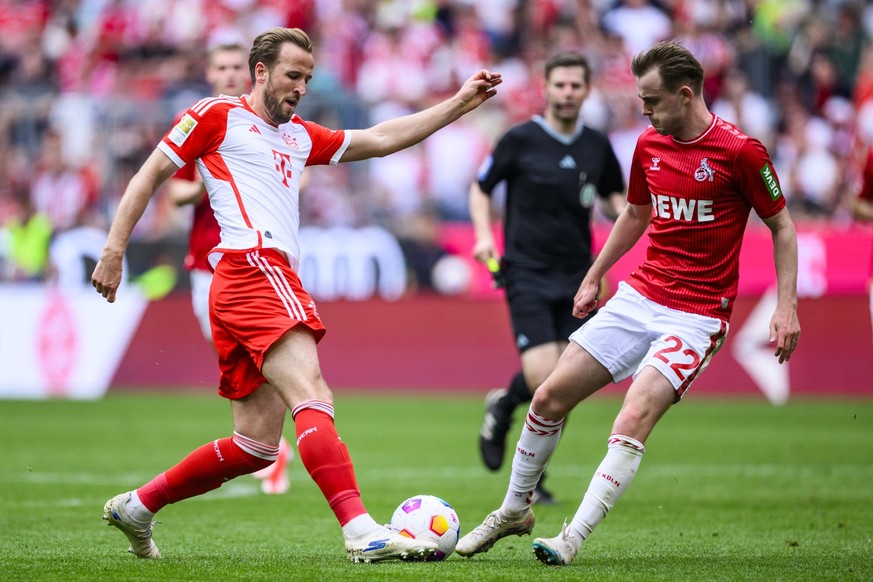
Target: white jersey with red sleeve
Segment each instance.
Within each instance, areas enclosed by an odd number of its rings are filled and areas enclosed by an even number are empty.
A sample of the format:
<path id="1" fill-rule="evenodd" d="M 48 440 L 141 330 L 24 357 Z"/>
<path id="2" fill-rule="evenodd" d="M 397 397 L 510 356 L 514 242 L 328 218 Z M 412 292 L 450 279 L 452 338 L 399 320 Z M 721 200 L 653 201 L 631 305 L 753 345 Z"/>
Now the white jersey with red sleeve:
<path id="1" fill-rule="evenodd" d="M 701 136 L 686 143 L 660 134 L 650 127 L 640 136 L 634 153 L 629 182 L 628 202 L 639 205 L 652 204 L 652 220 L 649 231 L 650 242 L 644 263 L 630 275 L 628 282 L 644 296 L 669 308 L 729 320 L 738 287 L 740 250 L 749 214 L 752 209 L 763 219 L 773 216 L 785 207 L 785 200 L 767 151 L 759 141 L 744 134 L 733 125 L 714 115 L 712 124 Z"/>
<path id="2" fill-rule="evenodd" d="M 245 251 L 263 248 L 275 248 L 285 252 L 292 267 L 296 269 L 299 261 L 299 180 L 304 167 L 314 165 L 336 165 L 349 144 L 351 134 L 340 130 L 330 130 L 312 122 L 307 122 L 295 115 L 290 121 L 277 127 L 263 120 L 250 107 L 245 97 L 223 96 L 203 99 L 190 108 L 182 118 L 164 137 L 158 147 L 180 167 L 195 160 L 204 182 L 210 203 L 221 230 L 221 241 L 209 256 L 214 267 L 222 251 Z"/>

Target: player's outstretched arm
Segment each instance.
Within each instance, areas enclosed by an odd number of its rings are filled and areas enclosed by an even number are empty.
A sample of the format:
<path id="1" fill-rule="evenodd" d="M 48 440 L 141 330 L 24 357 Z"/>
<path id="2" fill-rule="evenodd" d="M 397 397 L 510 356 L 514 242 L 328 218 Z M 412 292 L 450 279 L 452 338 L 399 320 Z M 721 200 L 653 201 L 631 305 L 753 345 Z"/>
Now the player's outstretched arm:
<path id="1" fill-rule="evenodd" d="M 476 108 L 496 94 L 496 86 L 502 82 L 501 74 L 483 69 L 467 80 L 454 96 L 422 111 L 383 122 L 364 130 L 350 130 L 351 140 L 340 161 L 345 162 L 362 160 L 374 157 L 382 157 L 406 148 L 418 143 L 438 130 Z"/>
<path id="2" fill-rule="evenodd" d="M 137 173 L 131 180 L 119 204 L 100 258 L 92 275 L 91 282 L 96 291 L 111 303 L 115 301 L 115 296 L 122 278 L 122 259 L 134 227 L 142 215 L 157 187 L 178 169 L 174 162 L 156 148 Z"/>
<path id="3" fill-rule="evenodd" d="M 770 342 L 776 344 L 775 355 L 781 363 L 788 361 L 796 348 L 800 333 L 800 326 L 797 314 L 797 273 L 798 269 L 796 231 L 787 209 L 783 208 L 778 214 L 763 220 L 771 230 L 774 246 L 774 257 L 777 279 L 777 305 L 770 322 Z"/>

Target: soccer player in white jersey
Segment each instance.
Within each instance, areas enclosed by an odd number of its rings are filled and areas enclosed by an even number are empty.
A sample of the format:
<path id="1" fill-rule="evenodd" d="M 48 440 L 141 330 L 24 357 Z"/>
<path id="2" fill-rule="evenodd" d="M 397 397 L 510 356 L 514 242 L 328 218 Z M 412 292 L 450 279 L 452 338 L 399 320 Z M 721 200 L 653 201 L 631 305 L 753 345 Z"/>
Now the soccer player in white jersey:
<path id="1" fill-rule="evenodd" d="M 188 164 L 178 169 L 168 180 L 166 185 L 168 197 L 178 206 L 193 205 L 188 250 L 184 259 L 184 265 L 189 274 L 193 310 L 205 339 L 212 345 L 212 337 L 209 313 L 209 291 L 212 279 L 212 272 L 208 263 L 208 254 L 220 241 L 220 228 L 212 211 L 206 191 L 195 164 Z M 209 50 L 205 75 L 214 96 L 223 95 L 237 97 L 245 93 L 249 88 L 250 77 L 244 47 L 239 44 L 219 44 Z M 284 435 L 280 442 L 276 461 L 271 465 L 253 473 L 253 477 L 260 480 L 260 489 L 266 494 L 281 494 L 287 492 L 290 486 L 287 470 L 294 454 Z M 180 121 L 186 112 L 182 111 L 174 121 L 174 125 Z"/>
<path id="2" fill-rule="evenodd" d="M 780 364 L 790 359 L 800 335 L 796 296 L 797 262 L 796 233 L 769 156 L 761 143 L 709 112 L 702 94 L 704 69 L 685 47 L 666 41 L 637 56 L 632 63 L 644 114 L 652 124 L 638 139 L 630 175 L 628 202 L 574 297 L 573 314 L 582 319 L 596 308 L 600 278 L 649 230 L 649 245 L 645 262 L 634 271 L 599 312 L 573 334 L 554 371 L 535 392 L 514 456 L 509 485 L 502 505 L 459 541 L 455 551 L 467 557 L 488 550 L 503 536 L 530 534 L 536 521 L 529 504 L 532 493 L 558 443 L 565 418 L 576 405 L 608 383 L 634 377 L 608 439 L 606 456 L 599 466 L 571 522 L 554 538 L 535 538 L 532 549 L 540 561 L 552 565 L 570 564 L 584 542 L 633 480 L 645 450 L 645 442 L 658 420 L 683 397 L 724 341 L 738 285 L 738 256 L 749 213 L 753 208 L 772 232 L 778 293 L 777 305 L 770 322 L 770 338 Z"/>
<path id="3" fill-rule="evenodd" d="M 362 502 L 350 456 L 335 427 L 333 397 L 319 369 L 316 344 L 325 331 L 313 301 L 301 285 L 295 270 L 299 260 L 298 183 L 303 166 L 355 161 L 391 154 L 417 143 L 495 96 L 501 75 L 482 69 L 467 80 L 454 96 L 423 111 L 383 122 L 365 130 L 330 130 L 294 115 L 314 70 L 310 38 L 300 29 L 274 28 L 256 37 L 248 59 L 253 88 L 250 96 L 206 98 L 193 106 L 164 138 L 131 181 L 122 198 L 91 282 L 98 292 L 113 303 L 122 276 L 121 261 L 131 233 L 157 187 L 183 165 L 196 162 L 221 230 L 221 240 L 208 257 L 214 272 L 210 293 L 211 328 L 220 366 L 219 394 L 231 401 L 234 434 L 205 444 L 140 488 L 112 497 L 104 507 L 104 519 L 127 535 L 132 553 L 145 559 L 161 556 L 151 537 L 154 514 L 165 506 L 215 489 L 232 478 L 257 471 L 275 461 L 288 409 L 295 424 L 299 457 L 340 523 L 348 557 L 353 562 L 390 559 L 421 560 L 436 552 L 434 543 L 409 539 L 372 519 Z"/>

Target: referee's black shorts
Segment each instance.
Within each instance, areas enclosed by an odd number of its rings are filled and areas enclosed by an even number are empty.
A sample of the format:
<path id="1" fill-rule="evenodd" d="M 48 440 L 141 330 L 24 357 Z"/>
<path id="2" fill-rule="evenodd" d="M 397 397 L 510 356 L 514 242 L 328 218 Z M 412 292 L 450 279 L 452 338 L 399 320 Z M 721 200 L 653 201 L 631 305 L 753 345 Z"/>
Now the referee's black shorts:
<path id="1" fill-rule="evenodd" d="M 552 269 L 547 271 L 514 266 L 505 268 L 506 291 L 511 320 L 517 348 L 521 352 L 542 344 L 560 341 L 566 342 L 569 336 L 579 328 L 588 318 L 581 320 L 572 316 L 573 300 L 588 268 L 586 264 L 584 268 L 569 271 Z"/>

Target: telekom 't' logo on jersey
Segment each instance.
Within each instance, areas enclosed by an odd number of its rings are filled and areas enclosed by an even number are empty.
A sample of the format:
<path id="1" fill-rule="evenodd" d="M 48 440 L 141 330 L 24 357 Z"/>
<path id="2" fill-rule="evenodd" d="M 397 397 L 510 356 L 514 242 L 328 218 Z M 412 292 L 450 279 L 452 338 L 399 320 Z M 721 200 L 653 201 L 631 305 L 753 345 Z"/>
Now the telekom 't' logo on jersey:
<path id="1" fill-rule="evenodd" d="M 276 164 L 275 165 L 275 169 L 281 175 L 282 183 L 285 187 L 289 186 L 288 180 L 292 178 L 291 163 L 291 159 L 290 155 L 274 150 L 272 150 Z"/>
<path id="2" fill-rule="evenodd" d="M 707 222 L 716 220 L 712 210 L 713 200 L 692 199 L 678 198 L 671 196 L 659 194 L 652 194 L 653 216 L 667 219 L 671 219 L 689 222 Z"/>

